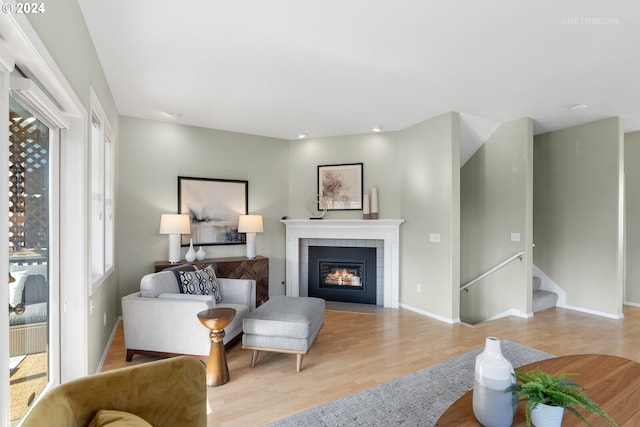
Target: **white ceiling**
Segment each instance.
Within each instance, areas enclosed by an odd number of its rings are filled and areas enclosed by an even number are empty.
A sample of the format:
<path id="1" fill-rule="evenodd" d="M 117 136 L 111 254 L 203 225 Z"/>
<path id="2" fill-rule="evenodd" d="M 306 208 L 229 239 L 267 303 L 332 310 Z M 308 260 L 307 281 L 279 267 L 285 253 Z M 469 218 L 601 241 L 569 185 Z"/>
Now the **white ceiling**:
<path id="1" fill-rule="evenodd" d="M 120 114 L 292 140 L 301 132 L 313 137 L 366 133 L 379 124 L 386 130 L 398 130 L 451 110 L 463 113 L 463 138 L 482 140 L 498 123 L 526 116 L 534 119 L 536 133 L 613 116 L 623 117 L 625 132 L 640 130 L 640 3 L 636 0 L 435 0 L 165 0 L 143 1 L 117 0 L 79 0 Z M 569 107 L 582 102 L 590 108 L 573 112 Z M 170 118 L 167 113 L 181 114 L 177 119 Z"/>

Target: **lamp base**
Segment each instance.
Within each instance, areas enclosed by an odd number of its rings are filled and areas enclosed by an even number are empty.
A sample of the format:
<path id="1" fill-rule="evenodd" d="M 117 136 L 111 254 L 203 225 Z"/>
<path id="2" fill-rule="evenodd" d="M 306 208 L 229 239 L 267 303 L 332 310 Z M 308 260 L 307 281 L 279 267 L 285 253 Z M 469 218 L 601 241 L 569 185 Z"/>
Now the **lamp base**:
<path id="1" fill-rule="evenodd" d="M 168 259 L 169 263 L 180 263 L 180 242 L 181 238 L 180 234 L 169 234 L 169 248 Z"/>
<path id="2" fill-rule="evenodd" d="M 247 232 L 246 235 L 246 241 L 247 257 L 248 259 L 252 259 L 256 257 L 256 233 L 254 232 Z"/>

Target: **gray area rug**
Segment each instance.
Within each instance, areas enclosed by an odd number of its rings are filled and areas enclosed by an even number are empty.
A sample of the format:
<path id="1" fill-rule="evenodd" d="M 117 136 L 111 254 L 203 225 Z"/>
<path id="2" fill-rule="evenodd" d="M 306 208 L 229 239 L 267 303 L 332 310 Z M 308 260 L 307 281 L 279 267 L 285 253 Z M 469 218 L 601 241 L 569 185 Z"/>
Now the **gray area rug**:
<path id="1" fill-rule="evenodd" d="M 304 426 L 414 426 L 433 426 L 444 411 L 454 402 L 473 387 L 476 356 L 483 350 L 479 348 L 380 385 L 369 388 L 329 403 L 280 420 L 267 425 L 271 427 Z M 516 367 L 555 356 L 508 340 L 501 340 L 502 351 L 505 357 Z"/>

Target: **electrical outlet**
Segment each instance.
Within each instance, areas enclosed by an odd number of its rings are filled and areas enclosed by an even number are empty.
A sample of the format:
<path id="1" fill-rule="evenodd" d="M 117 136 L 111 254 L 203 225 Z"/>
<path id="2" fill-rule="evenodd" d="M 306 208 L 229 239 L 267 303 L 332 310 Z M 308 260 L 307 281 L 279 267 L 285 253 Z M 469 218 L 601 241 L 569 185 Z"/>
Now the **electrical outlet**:
<path id="1" fill-rule="evenodd" d="M 432 242 L 436 243 L 440 242 L 440 234 L 438 233 L 430 233 L 429 236 L 429 241 Z"/>
<path id="2" fill-rule="evenodd" d="M 419 282 L 416 286 L 417 290 L 417 292 L 421 292 L 421 288 L 422 286 Z"/>
<path id="3" fill-rule="evenodd" d="M 520 242 L 521 238 L 520 233 L 511 233 L 510 238 L 512 242 Z"/>

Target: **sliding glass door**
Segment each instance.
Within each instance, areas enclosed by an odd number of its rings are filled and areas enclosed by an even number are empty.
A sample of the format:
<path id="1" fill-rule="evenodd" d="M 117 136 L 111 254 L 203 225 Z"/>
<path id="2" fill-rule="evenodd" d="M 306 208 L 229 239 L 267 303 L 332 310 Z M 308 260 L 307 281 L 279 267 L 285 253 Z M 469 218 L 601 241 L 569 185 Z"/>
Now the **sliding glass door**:
<path id="1" fill-rule="evenodd" d="M 56 365 L 51 362 L 51 336 L 57 336 L 58 325 L 51 322 L 59 316 L 51 316 L 52 298 L 57 291 L 57 280 L 51 274 L 51 256 L 57 245 L 52 238 L 52 199 L 51 184 L 52 162 L 56 160 L 52 153 L 57 137 L 57 129 L 52 129 L 12 97 L 9 101 L 9 162 L 8 166 L 9 184 L 9 226 L 8 235 L 9 255 L 9 319 L 10 419 L 12 424 L 17 423 L 23 416 L 31 404 L 47 386 L 52 378 L 51 367 Z"/>

